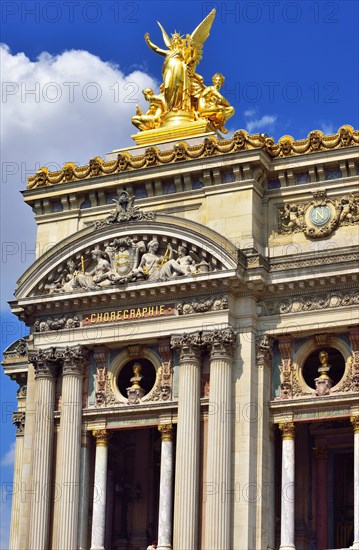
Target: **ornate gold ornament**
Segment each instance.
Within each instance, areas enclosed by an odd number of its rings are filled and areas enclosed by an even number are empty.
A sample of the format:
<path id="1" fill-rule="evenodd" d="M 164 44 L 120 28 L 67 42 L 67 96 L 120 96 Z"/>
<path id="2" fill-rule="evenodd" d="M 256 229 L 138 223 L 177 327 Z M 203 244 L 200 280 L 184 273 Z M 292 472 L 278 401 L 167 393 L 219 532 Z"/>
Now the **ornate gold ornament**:
<path id="1" fill-rule="evenodd" d="M 171 424 L 162 424 L 158 425 L 158 430 L 161 434 L 161 437 L 162 441 L 172 441 L 173 435 L 173 425 Z"/>
<path id="2" fill-rule="evenodd" d="M 282 434 L 282 439 L 285 440 L 294 440 L 295 429 L 295 425 L 294 422 L 282 422 L 284 423 L 279 423 L 279 429 L 281 430 Z"/>
<path id="3" fill-rule="evenodd" d="M 279 208 L 279 234 L 288 234 L 302 232 L 308 237 L 313 238 L 319 238 L 328 236 L 336 229 L 340 226 L 344 225 L 355 224 L 359 222 L 359 195 L 350 194 L 341 198 L 328 198 L 326 190 L 318 190 L 312 192 L 313 200 L 309 203 L 286 203 L 283 208 Z"/>
<path id="4" fill-rule="evenodd" d="M 104 429 L 99 429 L 97 430 L 93 430 L 92 433 L 96 440 L 96 446 L 108 446 L 109 439 L 111 435 L 111 434 L 108 430 Z"/>
<path id="5" fill-rule="evenodd" d="M 350 420 L 353 426 L 354 433 L 357 434 L 359 433 L 359 415 L 355 415 L 350 417 Z"/>
<path id="6" fill-rule="evenodd" d="M 115 160 L 105 161 L 99 156 L 90 159 L 89 164 L 84 166 L 72 166 L 73 172 L 72 181 L 92 178 L 155 166 L 231 153 L 244 150 L 250 150 L 258 148 L 265 150 L 271 158 L 284 157 L 314 153 L 318 151 L 326 151 L 349 146 L 359 146 L 359 131 L 348 125 L 341 126 L 337 133 L 325 136 L 320 133 L 319 148 L 315 148 L 318 142 L 312 137 L 317 131 L 311 132 L 307 138 L 296 141 L 285 136 L 275 143 L 274 139 L 264 134 L 249 134 L 244 130 L 237 130 L 231 139 L 218 140 L 214 137 L 204 139 L 201 144 L 191 146 L 184 142 L 176 143 L 172 149 L 161 151 L 154 147 L 147 148 L 144 154 L 132 156 L 126 152 L 118 154 Z M 28 177 L 27 189 L 33 189 L 63 183 L 69 183 L 67 164 L 60 170 L 51 172 L 45 167 L 40 168 L 35 175 Z M 284 147 L 283 142 L 288 142 Z"/>
<path id="7" fill-rule="evenodd" d="M 136 114 L 132 118 L 132 123 L 141 131 L 132 137 L 138 145 L 147 145 L 175 137 L 182 138 L 201 134 L 207 131 L 212 131 L 228 133 L 224 126 L 226 122 L 234 113 L 234 109 L 219 91 L 224 82 L 224 76 L 217 72 L 212 78 L 212 85 L 206 87 L 203 77 L 195 72 L 197 66 L 201 60 L 204 43 L 209 36 L 216 12 L 214 8 L 190 35 L 183 37 L 175 32 L 170 38 L 160 23 L 159 24 L 166 49 L 160 48 L 151 41 L 148 33 L 145 34 L 145 40 L 148 46 L 156 53 L 164 57 L 162 72 L 163 81 L 160 87 L 160 93 L 156 95 L 150 87 L 143 90 L 144 97 L 149 104 L 148 110 L 144 113 L 137 105 Z"/>

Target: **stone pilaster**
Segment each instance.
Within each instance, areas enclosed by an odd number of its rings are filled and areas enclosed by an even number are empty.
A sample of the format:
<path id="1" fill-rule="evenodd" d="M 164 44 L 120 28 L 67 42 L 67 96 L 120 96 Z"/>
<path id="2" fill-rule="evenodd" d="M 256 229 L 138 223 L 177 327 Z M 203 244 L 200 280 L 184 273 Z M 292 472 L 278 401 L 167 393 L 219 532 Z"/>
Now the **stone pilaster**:
<path id="1" fill-rule="evenodd" d="M 294 504 L 295 496 L 295 441 L 294 436 L 295 430 L 295 426 L 294 422 L 284 422 L 279 424 L 282 435 L 282 473 L 281 496 L 281 539 L 280 550 L 295 550 L 295 508 Z"/>
<path id="2" fill-rule="evenodd" d="M 206 550 L 228 550 L 231 546 L 230 524 L 231 512 L 231 496 L 232 492 L 231 477 L 231 437 L 232 415 L 227 413 L 231 410 L 232 376 L 232 364 L 236 338 L 236 333 L 230 328 L 203 333 L 202 338 L 204 345 L 208 346 L 210 353 L 210 385 L 209 402 L 211 411 L 211 402 L 215 405 L 213 413 L 209 414 L 208 421 L 207 465 L 206 482 L 207 488 L 206 493 L 206 539 L 205 546 Z"/>
<path id="3" fill-rule="evenodd" d="M 85 348 L 77 346 L 58 351 L 59 358 L 63 361 L 62 382 L 62 391 L 59 442 L 59 460 L 60 470 L 58 480 L 59 485 L 57 489 L 61 491 L 61 499 L 59 499 L 57 525 L 57 550 L 76 550 L 77 546 L 79 511 L 80 463 L 81 447 L 81 430 L 83 374 L 84 362 L 87 354 Z"/>
<path id="4" fill-rule="evenodd" d="M 269 547 L 274 548 L 275 540 L 275 524 L 274 479 L 274 444 L 273 427 L 270 422 L 269 408 L 268 404 L 271 398 L 272 351 L 273 345 L 273 339 L 265 333 L 256 339 L 256 362 L 258 381 L 257 402 L 259 411 L 257 427 L 257 482 L 261 492 L 260 498 L 257 498 L 256 523 L 256 543 L 258 548 L 265 548 L 267 544 Z"/>
<path id="5" fill-rule="evenodd" d="M 171 424 L 161 424 L 157 427 L 161 434 L 161 456 L 160 479 L 159 517 L 158 532 L 158 550 L 172 549 L 172 506 L 173 484 L 173 428 Z"/>
<path id="6" fill-rule="evenodd" d="M 36 385 L 35 435 L 34 436 L 32 482 L 34 493 L 31 503 L 29 545 L 30 550 L 48 550 L 49 546 L 50 513 L 51 497 L 51 482 L 53 458 L 53 441 L 55 389 L 55 365 L 56 359 L 55 348 L 47 350 L 40 350 L 33 352 L 29 352 L 29 361 L 34 365 Z"/>
<path id="7" fill-rule="evenodd" d="M 79 550 L 87 550 L 88 528 L 89 493 L 89 470 L 90 466 L 89 462 L 90 456 L 90 433 L 85 429 L 83 429 L 81 439 L 81 448 L 80 471 L 80 487 L 79 510 L 78 544 Z"/>
<path id="8" fill-rule="evenodd" d="M 20 515 L 20 492 L 21 474 L 24 441 L 25 411 L 17 411 L 13 413 L 12 423 L 16 425 L 16 441 L 15 446 L 14 469 L 14 479 L 13 484 L 14 490 L 12 500 L 11 525 L 9 545 L 10 543 L 10 550 L 17 550 L 18 546 L 18 539 Z"/>
<path id="9" fill-rule="evenodd" d="M 350 418 L 351 422 L 353 426 L 354 434 L 354 541 L 351 547 L 354 550 L 359 550 L 359 415 L 355 415 Z"/>
<path id="10" fill-rule="evenodd" d="M 106 517 L 106 501 L 107 479 L 107 469 L 108 449 L 109 433 L 106 429 L 93 430 L 93 434 L 96 440 L 95 474 L 94 487 L 93 510 L 91 545 L 91 550 L 104 550 Z"/>
<path id="11" fill-rule="evenodd" d="M 184 334 L 171 337 L 171 347 L 178 350 L 180 359 L 179 376 L 178 417 L 176 455 L 175 491 L 174 508 L 174 549 L 198 550 L 199 472 L 200 425 L 200 381 L 201 351 L 202 345 L 199 333 Z"/>

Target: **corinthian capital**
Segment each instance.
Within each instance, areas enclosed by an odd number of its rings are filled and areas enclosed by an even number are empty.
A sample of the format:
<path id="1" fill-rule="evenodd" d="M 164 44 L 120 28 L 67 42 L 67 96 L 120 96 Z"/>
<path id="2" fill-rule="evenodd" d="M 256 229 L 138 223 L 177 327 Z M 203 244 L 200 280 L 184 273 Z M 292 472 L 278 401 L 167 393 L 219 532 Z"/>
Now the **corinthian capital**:
<path id="1" fill-rule="evenodd" d="M 202 343 L 210 348 L 210 356 L 211 360 L 215 359 L 224 358 L 228 359 L 233 357 L 233 355 L 236 343 L 236 338 L 237 336 L 235 332 L 232 328 L 228 328 L 220 330 L 215 330 L 208 332 L 204 332 L 202 335 Z"/>
<path id="2" fill-rule="evenodd" d="M 56 348 L 52 347 L 53 348 L 46 349 L 32 350 L 28 352 L 29 363 L 30 362 L 34 365 L 35 373 L 35 379 L 46 378 L 53 378 L 55 374 L 55 367 L 57 359 L 56 352 Z"/>
<path id="3" fill-rule="evenodd" d="M 12 423 L 16 425 L 16 435 L 23 435 L 25 426 L 25 412 L 23 411 L 14 411 L 12 415 Z"/>
<path id="4" fill-rule="evenodd" d="M 82 346 L 76 346 L 72 347 L 67 347 L 63 349 L 58 349 L 57 352 L 59 359 L 63 360 L 63 375 L 82 376 L 83 372 L 84 365 L 88 354 L 88 350 Z"/>
<path id="5" fill-rule="evenodd" d="M 200 335 L 199 331 L 194 333 L 184 333 L 180 335 L 175 335 L 171 337 L 171 348 L 179 351 L 180 358 L 180 362 L 182 363 L 194 361 L 199 361 L 201 353 L 202 344 Z"/>
<path id="6" fill-rule="evenodd" d="M 282 433 L 282 439 L 285 440 L 294 440 L 295 428 L 295 423 L 293 422 L 281 422 L 283 423 L 279 423 L 279 428 Z"/>

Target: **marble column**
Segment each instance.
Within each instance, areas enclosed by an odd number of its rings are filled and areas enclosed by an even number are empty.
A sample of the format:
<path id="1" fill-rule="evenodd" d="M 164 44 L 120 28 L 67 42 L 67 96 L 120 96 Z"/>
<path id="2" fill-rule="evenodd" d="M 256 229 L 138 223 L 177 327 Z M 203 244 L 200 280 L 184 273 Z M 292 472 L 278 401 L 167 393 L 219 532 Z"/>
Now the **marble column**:
<path id="1" fill-rule="evenodd" d="M 173 487 L 173 429 L 172 424 L 161 424 L 157 427 L 161 434 L 161 455 L 160 478 L 159 516 L 158 533 L 158 550 L 172 549 L 172 509 Z"/>
<path id="2" fill-rule="evenodd" d="M 12 502 L 11 523 L 10 538 L 9 542 L 10 550 L 17 550 L 18 546 L 18 539 L 20 516 L 20 498 L 21 474 L 24 440 L 25 411 L 14 411 L 12 421 L 16 426 L 16 442 L 15 446 L 14 469 L 13 493 Z"/>
<path id="3" fill-rule="evenodd" d="M 354 541 L 351 547 L 354 550 L 359 550 L 359 415 L 354 415 L 356 416 L 351 416 L 351 422 L 353 426 L 354 434 Z"/>
<path id="4" fill-rule="evenodd" d="M 35 434 L 34 439 L 32 481 L 34 493 L 31 503 L 30 521 L 29 548 L 33 550 L 47 550 L 50 546 L 49 542 L 51 495 L 51 482 L 53 458 L 54 418 L 55 384 L 55 363 L 56 357 L 54 348 L 47 350 L 39 350 L 35 352 L 29 352 L 29 360 L 34 366 L 35 371 L 36 389 Z"/>
<path id="5" fill-rule="evenodd" d="M 81 439 L 80 477 L 80 487 L 79 510 L 78 546 L 78 550 L 87 550 L 88 528 L 89 497 L 90 499 L 89 490 L 89 470 L 90 466 L 89 462 L 90 458 L 90 433 L 85 429 L 83 429 Z"/>
<path id="6" fill-rule="evenodd" d="M 214 404 L 213 413 L 209 413 L 208 423 L 207 464 L 206 480 L 207 484 L 211 488 L 209 493 L 205 492 L 206 504 L 205 508 L 206 520 L 206 527 L 205 546 L 206 550 L 228 550 L 231 546 L 230 520 L 231 516 L 231 497 L 233 489 L 231 482 L 231 431 L 233 418 L 231 414 L 232 374 L 232 366 L 236 335 L 232 328 L 203 333 L 202 338 L 203 343 L 210 348 L 210 377 L 209 410 Z"/>
<path id="7" fill-rule="evenodd" d="M 59 459 L 58 463 L 60 467 L 58 490 L 62 492 L 58 504 L 57 530 L 57 550 L 76 550 L 77 546 L 79 518 L 80 468 L 81 444 L 82 391 L 83 381 L 83 372 L 86 355 L 86 350 L 80 346 L 59 350 L 59 356 L 63 361 L 61 408 L 59 440 Z"/>
<path id="8" fill-rule="evenodd" d="M 294 539 L 295 541 L 295 445 L 294 436 L 295 426 L 293 422 L 286 422 L 278 424 L 282 434 L 282 472 L 281 495 L 281 539 L 280 550 L 291 550 L 295 549 Z"/>
<path id="9" fill-rule="evenodd" d="M 317 550 L 324 550 L 328 548 L 328 453 L 327 448 L 319 447 L 313 449 L 316 460 L 316 546 Z"/>
<path id="10" fill-rule="evenodd" d="M 198 550 L 199 480 L 200 421 L 200 385 L 201 351 L 202 344 L 199 333 L 184 334 L 171 337 L 171 347 L 177 349 L 179 353 L 179 380 L 178 413 L 176 456 L 175 491 L 174 508 L 174 540 L 173 545 L 175 549 Z"/>
<path id="11" fill-rule="evenodd" d="M 91 544 L 91 550 L 104 550 L 106 517 L 106 501 L 107 479 L 107 470 L 108 448 L 109 433 L 106 429 L 93 430 L 93 434 L 96 440 L 95 473 L 94 486 L 93 509 Z"/>

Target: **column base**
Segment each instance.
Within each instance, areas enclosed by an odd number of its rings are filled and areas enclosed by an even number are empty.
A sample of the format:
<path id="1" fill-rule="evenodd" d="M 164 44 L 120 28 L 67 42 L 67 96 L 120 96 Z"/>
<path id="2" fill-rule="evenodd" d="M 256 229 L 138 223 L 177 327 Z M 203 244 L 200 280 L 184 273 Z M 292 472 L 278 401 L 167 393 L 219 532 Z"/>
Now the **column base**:
<path id="1" fill-rule="evenodd" d="M 354 541 L 353 545 L 350 548 L 350 549 L 355 550 L 359 550 L 359 539 L 358 541 Z"/>
<path id="2" fill-rule="evenodd" d="M 285 545 L 281 545 L 279 548 L 279 550 L 295 550 L 295 546 L 294 544 L 292 545 L 289 544 Z"/>
<path id="3" fill-rule="evenodd" d="M 98 547 L 94 547 L 92 546 L 90 550 L 105 550 L 104 546 Z"/>
<path id="4" fill-rule="evenodd" d="M 157 545 L 157 550 L 172 550 L 172 546 L 171 544 L 165 545 L 167 544 Z"/>

